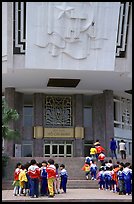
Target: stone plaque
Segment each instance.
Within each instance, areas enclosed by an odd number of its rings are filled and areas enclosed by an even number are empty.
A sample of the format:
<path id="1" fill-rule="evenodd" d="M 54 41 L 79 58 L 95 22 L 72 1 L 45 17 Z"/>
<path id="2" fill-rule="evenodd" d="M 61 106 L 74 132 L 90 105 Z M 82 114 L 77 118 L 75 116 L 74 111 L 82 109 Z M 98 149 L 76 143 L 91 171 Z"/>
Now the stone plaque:
<path id="1" fill-rule="evenodd" d="M 39 139 L 43 138 L 43 127 L 41 126 L 37 126 L 35 127 L 34 128 L 34 138 Z"/>
<path id="2" fill-rule="evenodd" d="M 82 138 L 80 139 L 84 138 L 84 128 L 82 127 L 75 127 L 75 138 Z"/>
<path id="3" fill-rule="evenodd" d="M 44 137 L 64 137 L 65 138 L 70 137 L 68 138 L 72 137 L 70 138 L 74 137 L 74 128 L 44 128 Z"/>

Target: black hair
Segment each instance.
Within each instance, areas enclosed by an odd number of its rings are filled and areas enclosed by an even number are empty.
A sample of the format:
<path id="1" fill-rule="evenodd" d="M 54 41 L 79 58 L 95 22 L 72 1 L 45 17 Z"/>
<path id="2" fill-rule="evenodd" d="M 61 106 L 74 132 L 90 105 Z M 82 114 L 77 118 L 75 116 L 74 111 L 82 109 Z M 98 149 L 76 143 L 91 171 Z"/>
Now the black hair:
<path id="1" fill-rule="evenodd" d="M 56 168 L 57 170 L 59 168 L 59 164 L 57 163 L 54 164 Z"/>
<path id="2" fill-rule="evenodd" d="M 59 166 L 65 168 L 65 166 L 66 165 L 62 164 Z"/>
<path id="3" fill-rule="evenodd" d="M 18 166 L 22 165 L 19 161 L 16 165 L 16 168 L 18 168 Z"/>
<path id="4" fill-rule="evenodd" d="M 32 164 L 30 165 L 33 165 L 37 163 L 35 159 L 32 159 L 30 163 Z"/>
<path id="5" fill-rule="evenodd" d="M 41 162 L 47 164 L 49 163 L 45 160 L 44 160 Z"/>
<path id="6" fill-rule="evenodd" d="M 28 170 L 29 166 L 30 166 L 30 162 L 26 162 L 28 163 L 24 164 L 26 170 Z"/>
<path id="7" fill-rule="evenodd" d="M 54 160 L 53 159 L 49 159 L 48 162 L 50 164 L 54 164 Z"/>
<path id="8" fill-rule="evenodd" d="M 127 167 L 131 165 L 129 162 L 126 162 L 125 165 L 125 167 Z"/>
<path id="9" fill-rule="evenodd" d="M 120 166 L 125 167 L 125 164 L 122 162 L 120 162 Z"/>

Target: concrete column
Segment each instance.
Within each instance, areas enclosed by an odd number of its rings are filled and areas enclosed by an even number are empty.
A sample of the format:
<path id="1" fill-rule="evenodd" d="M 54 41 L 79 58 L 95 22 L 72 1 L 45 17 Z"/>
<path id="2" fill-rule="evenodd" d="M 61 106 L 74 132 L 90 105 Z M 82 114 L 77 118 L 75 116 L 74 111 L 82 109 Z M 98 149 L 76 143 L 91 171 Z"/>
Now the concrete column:
<path id="1" fill-rule="evenodd" d="M 106 155 L 109 156 L 109 146 L 110 138 L 113 137 L 114 137 L 114 119 L 113 102 L 113 91 L 109 90 L 105 90 L 103 93 L 103 94 L 94 95 L 93 98 L 93 133 L 94 141 L 96 141 L 96 139 L 99 139 L 101 144 L 106 150 Z"/>
<path id="2" fill-rule="evenodd" d="M 13 108 L 14 110 L 15 106 L 15 88 L 11 87 L 13 88 L 5 88 L 5 99 L 7 103 L 9 108 Z M 12 141 L 8 140 L 8 142 L 6 139 L 5 141 L 5 150 L 6 154 L 12 157 L 13 155 L 14 157 L 14 140 L 10 140 Z M 11 121 L 9 125 L 10 128 L 14 130 L 14 121 Z"/>
<path id="3" fill-rule="evenodd" d="M 105 143 L 107 151 L 107 155 L 110 156 L 110 147 L 109 145 L 111 136 L 112 137 L 114 137 L 114 108 L 113 95 L 113 91 L 111 90 L 104 90 L 104 94 L 105 110 Z"/>
<path id="4" fill-rule="evenodd" d="M 93 122 L 93 137 L 95 143 L 96 139 L 99 139 L 101 144 L 105 147 L 105 113 L 104 102 L 104 98 L 103 94 L 96 94 L 98 95 L 94 95 L 93 98 L 92 102 L 93 107 L 92 112 L 93 116 L 92 114 Z"/>
<path id="5" fill-rule="evenodd" d="M 19 119 L 15 122 L 15 129 L 19 130 L 20 136 L 17 140 L 17 144 L 21 144 L 23 133 L 23 109 L 24 103 L 23 98 L 24 100 L 24 94 L 22 93 L 16 92 L 15 95 L 15 108 L 17 111 L 19 115 Z"/>
<path id="6" fill-rule="evenodd" d="M 75 95 L 74 100 L 74 127 L 83 127 L 83 95 Z M 79 157 L 84 156 L 84 143 L 82 138 L 75 138 L 74 143 L 74 155 L 75 157 Z"/>
<path id="7" fill-rule="evenodd" d="M 43 100 L 44 102 L 43 98 L 44 99 L 43 97 L 45 96 L 41 93 L 35 93 L 34 96 L 34 126 L 43 126 L 44 111 Z M 44 140 L 43 138 L 41 139 L 34 139 L 33 142 L 33 156 L 40 157 L 44 156 L 43 155 L 43 148 Z"/>

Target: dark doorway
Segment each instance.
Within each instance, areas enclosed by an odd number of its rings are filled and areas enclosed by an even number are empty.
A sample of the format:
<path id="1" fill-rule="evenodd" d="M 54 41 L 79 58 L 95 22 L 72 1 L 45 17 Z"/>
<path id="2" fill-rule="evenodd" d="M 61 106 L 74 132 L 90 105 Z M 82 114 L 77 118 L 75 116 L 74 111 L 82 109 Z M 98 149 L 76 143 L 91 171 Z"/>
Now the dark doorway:
<path id="1" fill-rule="evenodd" d="M 93 145 L 93 141 L 85 141 L 84 146 L 84 157 L 91 155 L 90 154 L 90 149 L 92 146 Z"/>

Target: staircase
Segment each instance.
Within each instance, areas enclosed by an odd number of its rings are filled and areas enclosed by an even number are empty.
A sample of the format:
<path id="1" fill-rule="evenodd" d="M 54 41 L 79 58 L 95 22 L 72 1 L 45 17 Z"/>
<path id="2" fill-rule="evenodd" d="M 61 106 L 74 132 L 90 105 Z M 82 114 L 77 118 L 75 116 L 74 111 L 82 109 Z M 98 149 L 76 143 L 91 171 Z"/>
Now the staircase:
<path id="1" fill-rule="evenodd" d="M 98 189 L 98 181 L 92 180 L 68 180 L 67 187 L 67 188 L 72 189 Z"/>
<path id="2" fill-rule="evenodd" d="M 85 176 L 85 172 L 81 170 L 81 169 L 84 164 L 85 158 L 83 157 L 55 157 L 53 158 L 56 164 L 57 162 L 59 165 L 63 163 L 65 164 L 65 167 L 68 173 L 69 177 L 68 176 L 67 188 L 72 188 L 74 189 L 79 188 L 83 189 L 82 188 L 94 189 L 98 188 L 98 181 L 90 180 L 86 180 Z M 43 160 L 47 160 L 51 158 L 49 157 L 45 157 L 47 158 L 41 157 L 37 157 L 33 158 L 23 157 L 18 158 L 12 157 L 9 161 L 5 171 L 5 176 L 2 180 L 2 188 L 3 190 L 8 189 L 13 189 L 12 183 L 13 181 L 13 173 L 17 162 L 22 162 L 20 163 L 24 164 L 27 162 L 31 161 L 31 159 L 35 159 L 39 163 L 43 161 Z M 126 160 L 129 161 L 132 165 L 132 159 L 131 158 L 129 159 Z M 98 161 L 97 163 L 98 169 L 100 165 L 100 164 Z M 107 158 L 108 160 L 111 158 Z M 122 161 L 125 162 L 127 161 Z"/>

